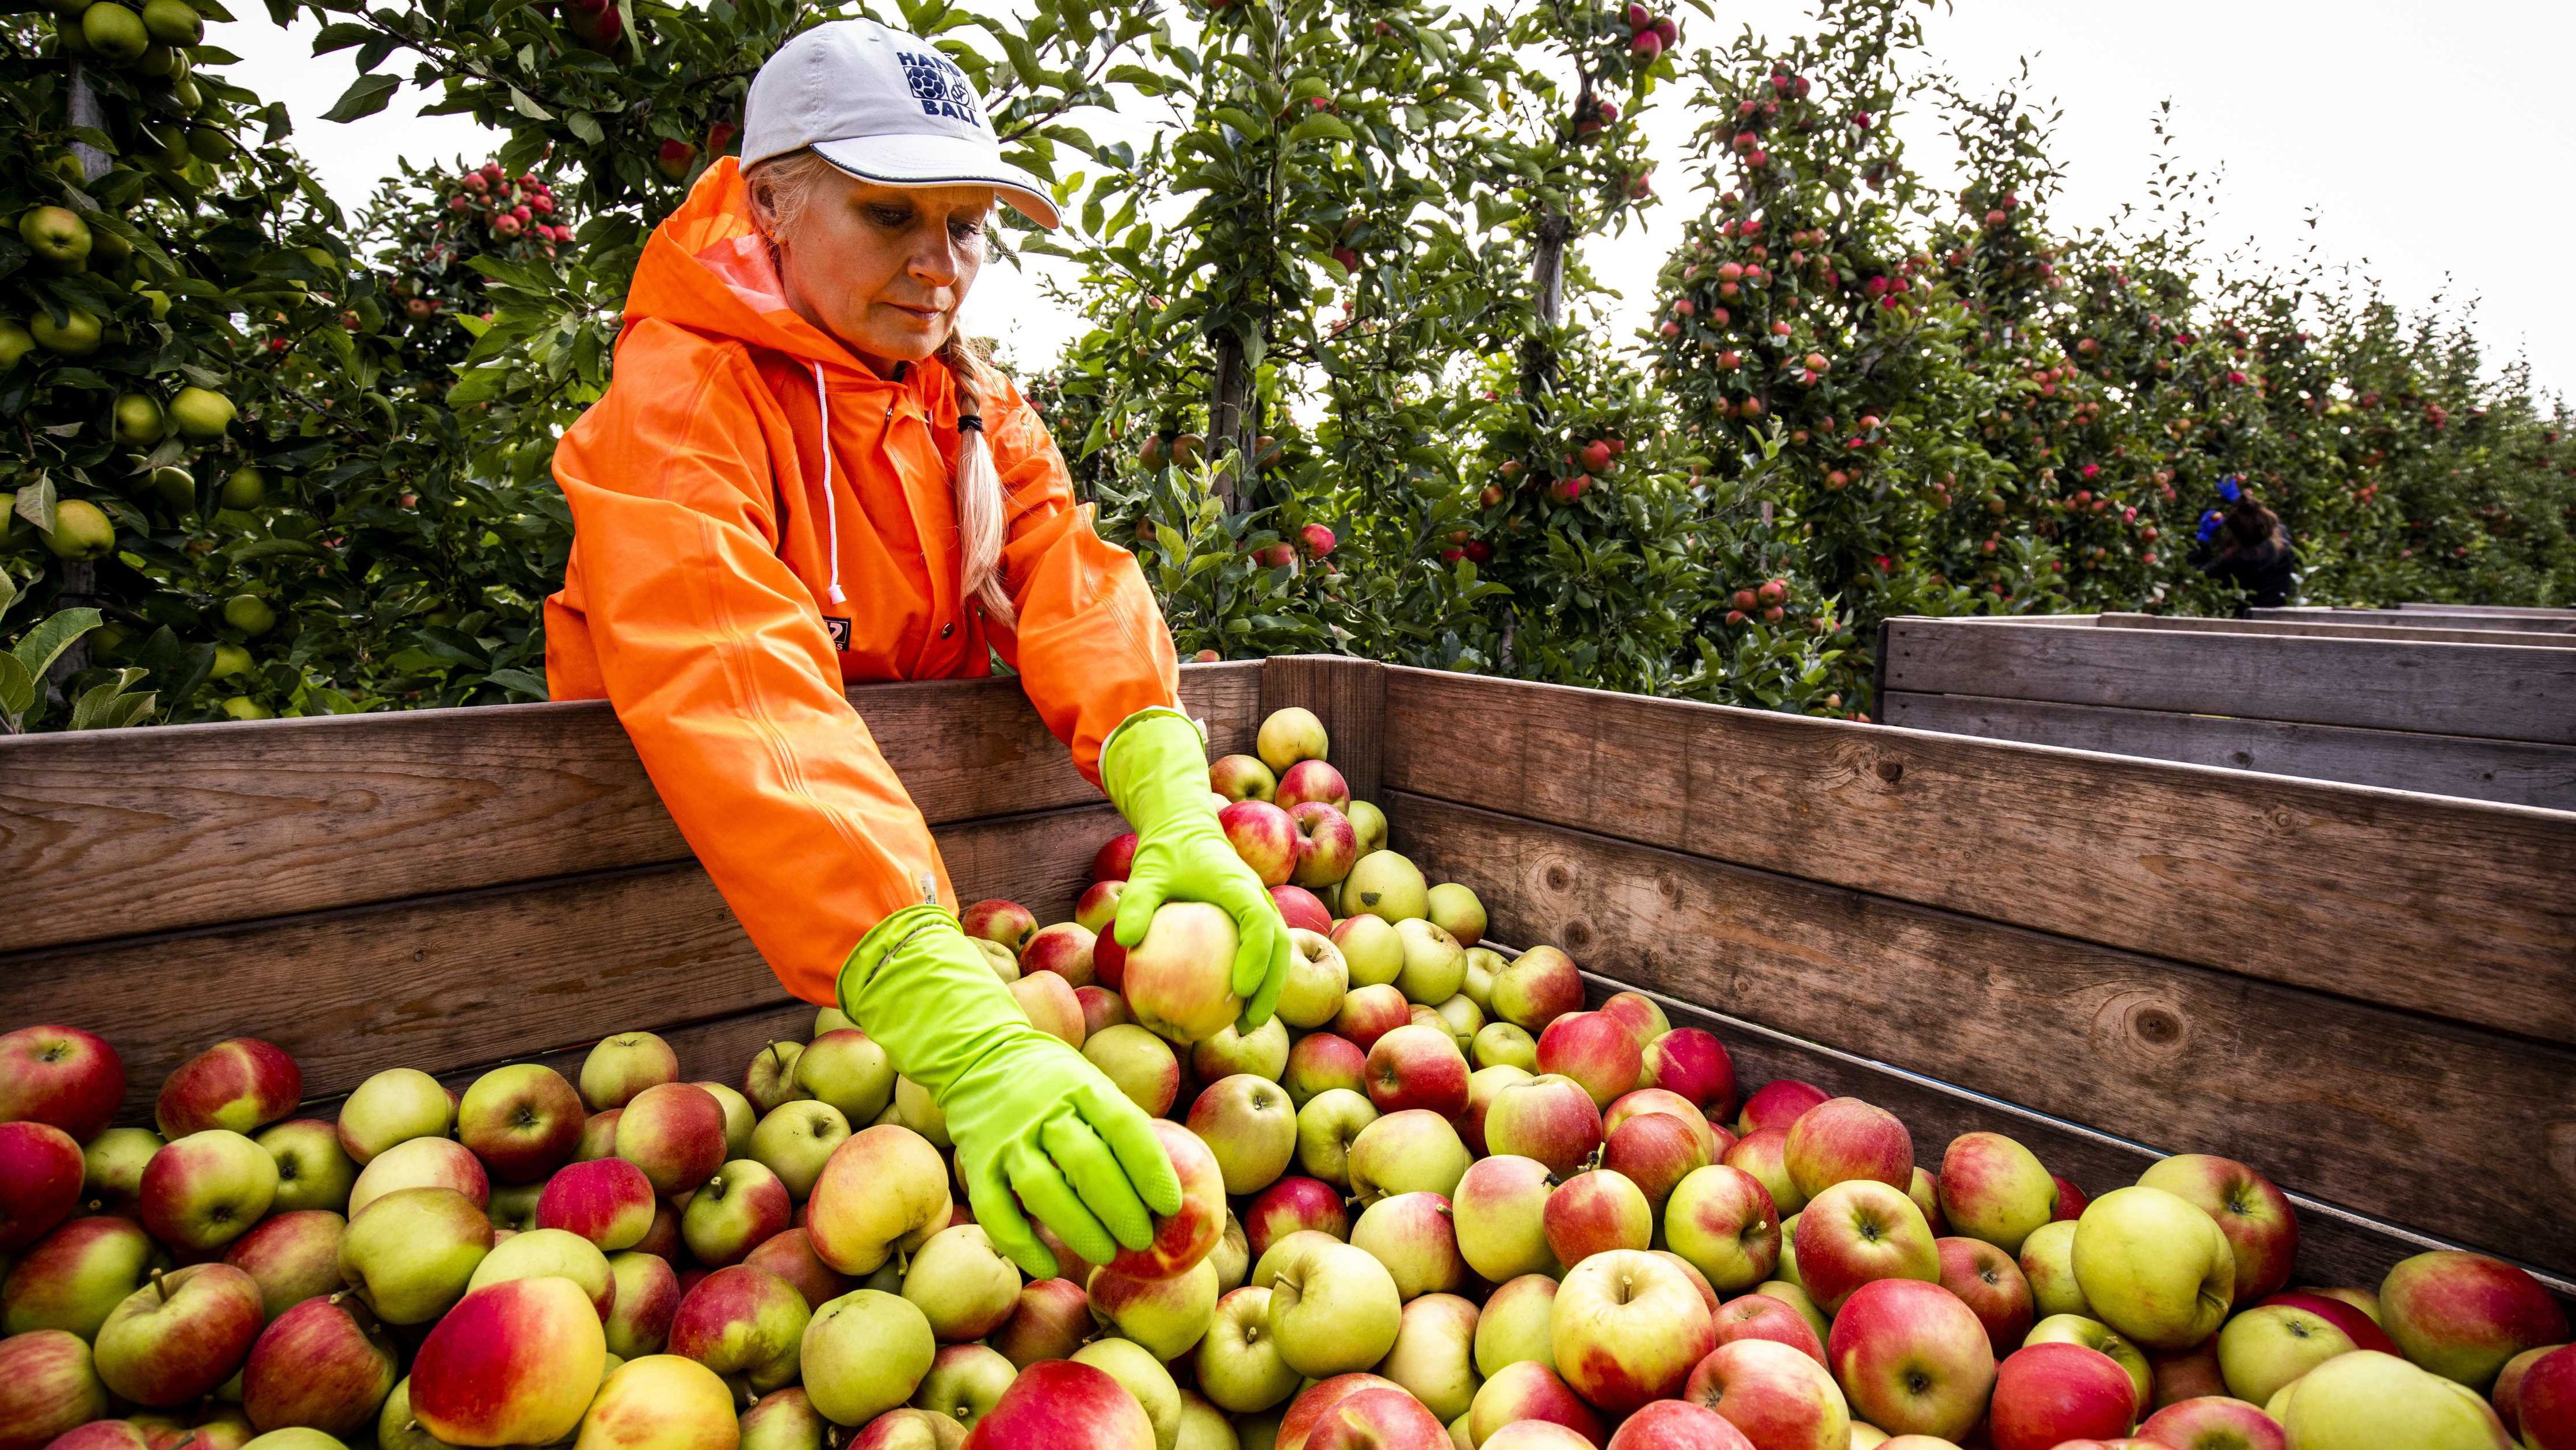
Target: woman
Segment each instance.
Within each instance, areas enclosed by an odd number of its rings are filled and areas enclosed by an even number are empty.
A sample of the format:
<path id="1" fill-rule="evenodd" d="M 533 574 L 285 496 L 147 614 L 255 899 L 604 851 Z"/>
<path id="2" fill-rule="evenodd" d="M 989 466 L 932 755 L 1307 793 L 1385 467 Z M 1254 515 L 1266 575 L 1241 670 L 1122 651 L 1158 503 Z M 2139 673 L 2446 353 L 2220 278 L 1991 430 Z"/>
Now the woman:
<path id="1" fill-rule="evenodd" d="M 2205 572 L 2239 585 L 2245 591 L 2245 604 L 2239 607 L 2280 607 L 2289 600 L 2296 560 L 2285 526 L 2274 512 L 2246 492 L 2230 491 L 2229 507 L 2223 514 L 2213 510 L 2205 515 L 2193 561 Z"/>
<path id="2" fill-rule="evenodd" d="M 1090 1262 L 1150 1241 L 1149 1213 L 1179 1209 L 1179 1183 L 1141 1113 L 1075 1050 L 1033 1028 L 962 930 L 932 834 L 843 693 L 847 682 L 987 675 L 989 648 L 1017 671 L 1039 712 L 1142 837 L 1113 931 L 1133 947 L 1164 899 L 1207 900 L 1236 919 L 1245 1029 L 1265 1021 L 1285 979 L 1289 944 L 1273 902 L 1215 825 L 1202 734 L 1176 707 L 1176 651 L 1134 560 L 1098 539 L 1049 434 L 1025 399 L 957 334 L 958 309 L 975 280 L 996 195 L 1044 227 L 1058 220 L 1041 182 L 1004 162 L 978 95 L 955 64 L 917 38 L 859 19 L 809 29 L 770 58 L 749 89 L 742 161 L 719 160 L 648 242 L 628 299 L 612 388 L 563 438 L 554 465 L 576 523 L 565 587 L 547 602 L 549 684 L 554 697 L 610 699 L 676 823 L 783 984 L 799 998 L 841 1005 L 943 1109 L 978 1222 L 1032 1276 L 1056 1271 L 1022 1208 Z"/>

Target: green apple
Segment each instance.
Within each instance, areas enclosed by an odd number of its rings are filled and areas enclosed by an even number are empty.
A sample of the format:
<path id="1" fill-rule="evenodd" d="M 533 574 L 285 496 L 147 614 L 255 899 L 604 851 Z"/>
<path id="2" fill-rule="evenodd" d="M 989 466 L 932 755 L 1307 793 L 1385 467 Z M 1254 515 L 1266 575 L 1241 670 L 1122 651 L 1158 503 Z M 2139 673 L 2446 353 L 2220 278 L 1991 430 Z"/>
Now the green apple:
<path id="1" fill-rule="evenodd" d="M 498 1243 L 478 1262 L 468 1281 L 468 1292 L 499 1282 L 534 1277 L 560 1277 L 580 1286 L 604 1320 L 614 1303 L 616 1284 L 607 1256 L 591 1241 L 563 1229 L 535 1229 L 514 1234 Z"/>
<path id="2" fill-rule="evenodd" d="M 845 1029 L 818 1037 L 803 1050 L 796 1063 L 796 1084 L 806 1095 L 837 1108 L 852 1124 L 873 1122 L 890 1104 L 895 1088 L 895 1070 L 883 1047 L 858 1029 Z"/>
<path id="3" fill-rule="evenodd" d="M 358 1085 L 345 1100 L 337 1121 L 340 1143 L 352 1161 L 362 1167 L 387 1149 L 412 1138 L 448 1136 L 455 1122 L 455 1101 L 437 1080 L 419 1069 L 399 1067 L 377 1072 Z"/>
<path id="4" fill-rule="evenodd" d="M 1236 1414 L 1255 1413 L 1283 1403 L 1297 1388 L 1302 1378 L 1282 1360 L 1267 1321 L 1271 1289 L 1247 1286 L 1225 1293 L 1214 1308 L 1211 1324 L 1199 1342 L 1194 1359 L 1198 1389 L 1220 1407 Z"/>
<path id="5" fill-rule="evenodd" d="M 1409 859 L 1391 851 L 1379 850 L 1360 857 L 1342 884 L 1342 905 L 1354 916 L 1364 913 L 1377 916 L 1391 925 L 1402 920 L 1428 916 L 1428 887 L 1420 870 Z"/>
<path id="6" fill-rule="evenodd" d="M 2328 1360 L 2358 1348 L 2347 1333 L 2319 1315 L 2287 1304 L 2253 1307 L 2227 1321 L 2216 1339 L 2220 1368 L 2230 1395 L 2260 1405 L 2283 1387 Z"/>
<path id="7" fill-rule="evenodd" d="M 2495 1414 L 2474 1390 L 2379 1351 L 2359 1350 L 2326 1361 L 2281 1392 L 2272 1405 L 2293 1450 L 2473 1450 L 2505 1450 L 2509 1443 Z"/>
<path id="8" fill-rule="evenodd" d="M 840 1110 L 817 1099 L 805 1098 L 783 1102 L 761 1119 L 751 1135 L 749 1156 L 772 1170 L 796 1202 L 804 1201 L 833 1151 L 853 1133 L 850 1123 Z"/>
<path id="9" fill-rule="evenodd" d="M 343 1278 L 384 1322 L 399 1325 L 425 1324 L 440 1317 L 464 1295 L 476 1267 L 493 1246 L 493 1233 L 486 1214 L 459 1191 L 440 1187 L 414 1187 L 387 1193 L 342 1235 L 339 1258 Z"/>
<path id="10" fill-rule="evenodd" d="M 2191 1348 L 2215 1333 L 2232 1305 L 2235 1251 L 2218 1224 L 2193 1203 L 2163 1189 L 2131 1185 L 2091 1201 L 2077 1222 L 2070 1261 L 2079 1287 L 2102 1321 L 2148 1350 L 2175 1351 Z"/>
<path id="11" fill-rule="evenodd" d="M 2041 1225 L 2026 1236 L 2017 1261 L 2032 1291 L 2035 1313 L 2042 1317 L 2059 1314 L 2071 1314 L 2094 1317 L 2094 1312 L 2075 1276 L 2071 1263 L 2076 1220 L 2060 1220 Z"/>
<path id="12" fill-rule="evenodd" d="M 1313 1238 L 1292 1237 L 1273 1249 L 1286 1247 L 1270 1287 L 1269 1323 L 1284 1362 L 1303 1376 L 1317 1379 L 1372 1367 L 1393 1347 L 1401 1327 L 1402 1299 L 1394 1277 L 1378 1259 L 1363 1249 L 1319 1235 Z"/>
<path id="13" fill-rule="evenodd" d="M 936 1358 L 937 1344 L 928 1322 L 916 1305 L 897 1295 L 861 1288 L 817 1308 L 805 1331 L 801 1349 L 802 1381 L 816 1411 L 837 1425 L 855 1427 L 909 1401 Z"/>
<path id="14" fill-rule="evenodd" d="M 278 1171 L 278 1187 L 271 1204 L 271 1214 L 308 1210 L 344 1211 L 348 1206 L 360 1169 L 342 1145 L 335 1125 L 318 1119 L 297 1118 L 278 1123 L 261 1130 L 254 1141 L 272 1156 Z"/>
<path id="15" fill-rule="evenodd" d="M 902 1295 L 921 1310 L 935 1337 L 946 1343 L 978 1339 L 1000 1327 L 1017 1304 L 1022 1279 L 1016 1267 L 996 1250 L 981 1225 L 966 1223 L 946 1227 L 931 1235 L 912 1257 L 903 1281 Z"/>
<path id="16" fill-rule="evenodd" d="M 2153 1369 L 2146 1355 L 2134 1344 L 2099 1320 L 2076 1314 L 2055 1314 L 2040 1319 L 2025 1336 L 2022 1345 L 2059 1342 L 2075 1343 L 2102 1353 L 2120 1365 L 2129 1375 L 2137 1391 L 2139 1405 L 2153 1404 Z"/>

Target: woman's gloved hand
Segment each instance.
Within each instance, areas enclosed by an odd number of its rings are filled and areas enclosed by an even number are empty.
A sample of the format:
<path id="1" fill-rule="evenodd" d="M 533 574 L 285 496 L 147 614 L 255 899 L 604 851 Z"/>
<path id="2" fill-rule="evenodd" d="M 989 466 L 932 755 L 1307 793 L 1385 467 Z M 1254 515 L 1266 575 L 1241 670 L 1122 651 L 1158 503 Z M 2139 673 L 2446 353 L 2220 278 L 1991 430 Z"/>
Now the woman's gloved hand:
<path id="1" fill-rule="evenodd" d="M 840 1007 L 885 1049 L 898 1070 L 930 1091 L 945 1115 L 976 1220 L 998 1249 L 1034 1278 L 1053 1277 L 1058 1265 L 1028 1225 L 1023 1206 L 1088 1262 L 1107 1262 L 1121 1245 L 1143 1249 L 1153 1236 L 1149 1215 L 1177 1213 L 1183 1200 L 1176 1174 L 1143 1113 L 1071 1046 L 1036 1029 L 946 908 L 931 904 L 906 908 L 877 925 L 853 952 L 839 979 Z"/>
<path id="2" fill-rule="evenodd" d="M 1124 721 L 1103 744 L 1100 779 L 1140 840 L 1113 927 L 1116 942 L 1130 950 L 1142 943 L 1155 911 L 1167 900 L 1199 901 L 1216 907 L 1232 918 L 1239 936 L 1231 989 L 1246 1002 L 1237 1030 L 1248 1033 L 1268 1020 L 1287 979 L 1292 945 L 1275 900 L 1226 839 L 1209 804 L 1210 790 L 1204 740 L 1197 726 L 1177 710 L 1144 709 Z"/>

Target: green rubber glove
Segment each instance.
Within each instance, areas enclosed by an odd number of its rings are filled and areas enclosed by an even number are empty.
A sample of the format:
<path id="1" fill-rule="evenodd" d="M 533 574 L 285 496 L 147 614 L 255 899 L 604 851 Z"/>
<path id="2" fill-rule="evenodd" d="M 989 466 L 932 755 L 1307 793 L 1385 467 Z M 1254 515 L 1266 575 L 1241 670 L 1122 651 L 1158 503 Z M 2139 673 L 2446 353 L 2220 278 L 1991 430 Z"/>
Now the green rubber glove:
<path id="1" fill-rule="evenodd" d="M 1032 1213 L 1086 1261 L 1107 1262 L 1121 1245 L 1142 1249 L 1152 1241 L 1149 1213 L 1174 1214 L 1183 1202 L 1177 1176 L 1144 1114 L 1074 1048 L 1036 1029 L 950 912 L 934 903 L 898 911 L 869 932 L 846 963 L 838 982 L 841 1009 L 884 1047 L 897 1070 L 929 1090 L 944 1112 L 974 1215 L 995 1246 L 1034 1278 L 1052 1277 L 1058 1267 L 1023 1215 Z"/>
<path id="2" fill-rule="evenodd" d="M 1226 839 L 1212 807 L 1204 739 L 1196 724 L 1175 710 L 1156 708 L 1138 712 L 1120 724 L 1103 744 L 1100 776 L 1109 795 L 1140 838 L 1113 926 L 1116 941 L 1131 950 L 1142 942 L 1155 911 L 1168 899 L 1212 904 L 1233 918 L 1239 936 L 1231 988 L 1247 1003 L 1237 1029 L 1247 1034 L 1268 1020 L 1287 981 L 1292 945 L 1275 900 Z"/>

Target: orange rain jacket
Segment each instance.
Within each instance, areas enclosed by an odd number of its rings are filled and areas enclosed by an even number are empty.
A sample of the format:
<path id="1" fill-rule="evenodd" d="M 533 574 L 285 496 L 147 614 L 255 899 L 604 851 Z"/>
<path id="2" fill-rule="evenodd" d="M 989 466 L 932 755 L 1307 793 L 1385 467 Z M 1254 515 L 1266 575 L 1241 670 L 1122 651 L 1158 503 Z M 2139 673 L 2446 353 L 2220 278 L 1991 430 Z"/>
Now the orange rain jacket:
<path id="1" fill-rule="evenodd" d="M 754 233 L 736 162 L 718 162 L 650 239 L 627 300 L 612 387 L 561 440 L 554 467 L 576 523 L 565 587 L 546 602 L 548 681 L 554 699 L 610 699 L 675 822 L 772 968 L 796 997 L 830 1004 L 843 962 L 870 926 L 923 897 L 925 877 L 956 905 L 928 827 L 843 691 L 844 683 L 986 676 L 989 644 L 1018 674 L 1041 715 L 1095 785 L 1102 740 L 1134 711 L 1177 703 L 1175 647 L 1133 557 L 1099 539 L 1049 432 L 1016 389 L 982 407 L 983 426 L 1011 504 L 1003 571 L 1020 623 L 1005 629 L 965 598 L 950 476 L 958 438 L 951 376 L 935 359 L 881 377 L 788 307 L 767 250 Z"/>

